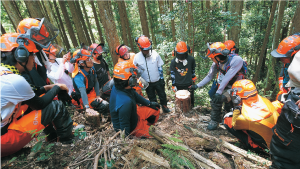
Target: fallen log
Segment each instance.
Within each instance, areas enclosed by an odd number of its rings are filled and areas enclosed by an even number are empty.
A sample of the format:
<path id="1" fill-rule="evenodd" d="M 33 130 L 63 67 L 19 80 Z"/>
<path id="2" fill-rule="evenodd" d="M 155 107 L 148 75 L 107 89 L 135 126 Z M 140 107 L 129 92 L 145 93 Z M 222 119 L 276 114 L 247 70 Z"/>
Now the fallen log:
<path id="1" fill-rule="evenodd" d="M 164 133 L 156 127 L 155 126 L 151 126 L 149 129 L 149 134 L 162 143 L 167 144 L 171 144 L 176 146 L 180 146 L 188 150 L 191 155 L 198 160 L 206 164 L 207 165 L 216 169 L 221 169 L 220 167 L 215 164 L 210 160 L 205 158 L 199 154 L 197 153 L 189 147 L 181 143 L 176 142 L 170 139 L 168 139 L 172 137 L 172 136 L 166 133 Z"/>
<path id="2" fill-rule="evenodd" d="M 222 153 L 218 152 L 211 152 L 207 154 L 209 155 L 209 157 L 212 161 L 217 162 L 215 163 L 224 169 L 230 169 L 232 168 L 229 161 Z"/>
<path id="3" fill-rule="evenodd" d="M 248 154 L 247 151 L 244 150 L 231 144 L 227 142 L 217 138 L 209 135 L 200 131 L 189 127 L 185 125 L 183 126 L 188 129 L 194 133 L 202 138 L 209 139 L 207 140 L 215 141 L 219 146 L 217 147 L 224 147 L 241 155 L 246 158 L 263 165 L 271 166 L 272 162 L 261 157 L 253 154 Z"/>

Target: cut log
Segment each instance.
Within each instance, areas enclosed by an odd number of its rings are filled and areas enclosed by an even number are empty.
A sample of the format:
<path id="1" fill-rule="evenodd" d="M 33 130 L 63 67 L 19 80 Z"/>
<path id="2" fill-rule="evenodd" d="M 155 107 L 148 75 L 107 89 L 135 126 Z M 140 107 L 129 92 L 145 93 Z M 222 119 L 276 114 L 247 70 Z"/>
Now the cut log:
<path id="1" fill-rule="evenodd" d="M 208 152 L 209 157 L 212 161 L 217 162 L 215 163 L 224 169 L 230 169 L 232 168 L 229 161 L 222 153 L 216 152 L 210 152 L 209 154 Z"/>
<path id="2" fill-rule="evenodd" d="M 186 113 L 191 110 L 191 103 L 190 92 L 187 90 L 178 90 L 175 94 L 175 113 Z"/>
<path id="3" fill-rule="evenodd" d="M 193 132 L 195 134 L 201 137 L 202 138 L 208 139 L 209 140 L 214 141 L 219 145 L 216 147 L 225 147 L 230 150 L 239 154 L 246 158 L 263 165 L 271 166 L 271 161 L 265 159 L 259 156 L 252 154 L 248 154 L 247 151 L 244 150 L 231 144 L 227 142 L 217 138 L 209 135 L 198 130 L 185 126 L 183 126 Z"/>
<path id="4" fill-rule="evenodd" d="M 95 112 L 89 113 L 87 111 L 86 116 L 86 121 L 92 125 L 94 127 L 100 127 L 100 114 L 98 112 L 94 111 Z"/>
<path id="5" fill-rule="evenodd" d="M 149 129 L 149 134 L 162 143 L 167 144 L 171 144 L 176 146 L 180 146 L 188 150 L 191 155 L 198 160 L 206 164 L 207 165 L 216 169 L 221 169 L 220 167 L 215 164 L 215 163 L 210 160 L 205 158 L 199 154 L 197 153 L 189 147 L 181 143 L 175 142 L 173 142 L 175 141 L 168 139 L 172 137 L 172 136 L 168 134 L 163 132 L 158 128 L 154 126 L 151 126 Z"/>

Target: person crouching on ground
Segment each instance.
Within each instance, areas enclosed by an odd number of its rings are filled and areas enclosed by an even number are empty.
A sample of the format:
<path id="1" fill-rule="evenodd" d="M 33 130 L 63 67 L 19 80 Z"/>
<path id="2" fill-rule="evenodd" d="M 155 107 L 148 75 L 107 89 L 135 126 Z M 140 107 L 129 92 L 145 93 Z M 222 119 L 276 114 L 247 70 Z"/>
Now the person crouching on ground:
<path id="1" fill-rule="evenodd" d="M 91 54 L 85 49 L 78 49 L 73 53 L 73 57 L 70 61 L 75 64 L 73 74 L 72 72 L 73 81 L 73 85 L 75 90 L 75 94 L 72 94 L 74 100 L 79 100 L 81 105 L 83 104 L 86 109 L 87 114 L 88 113 L 93 113 L 95 109 L 98 113 L 102 113 L 106 114 L 108 107 L 108 102 L 100 98 L 100 91 L 96 73 L 94 68 L 93 67 L 93 63 L 91 59 Z"/>
<path id="2" fill-rule="evenodd" d="M 131 134 L 137 137 L 150 137 L 149 132 L 149 127 L 157 122 L 159 116 L 160 110 L 159 112 L 160 105 L 156 102 L 151 102 L 147 100 L 141 96 L 132 88 L 138 85 L 138 75 L 136 66 L 129 62 L 120 62 L 115 65 L 114 70 L 114 81 L 115 85 L 112 89 L 110 97 L 110 112 L 113 125 L 115 131 L 121 130 L 125 130 L 125 134 L 127 135 Z M 137 103 L 144 105 L 145 106 L 137 106 Z"/>

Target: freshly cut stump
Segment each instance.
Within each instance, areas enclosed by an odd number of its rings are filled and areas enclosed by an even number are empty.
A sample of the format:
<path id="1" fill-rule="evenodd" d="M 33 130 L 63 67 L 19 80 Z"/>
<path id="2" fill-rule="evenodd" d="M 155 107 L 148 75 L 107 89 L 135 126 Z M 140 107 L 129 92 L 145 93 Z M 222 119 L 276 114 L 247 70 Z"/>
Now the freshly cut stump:
<path id="1" fill-rule="evenodd" d="M 92 125 L 94 127 L 100 127 L 100 115 L 99 113 L 95 111 L 96 112 L 90 113 L 86 113 L 86 121 Z"/>
<path id="2" fill-rule="evenodd" d="M 175 94 L 175 113 L 186 113 L 191 110 L 191 103 L 190 92 L 187 90 L 178 90 Z"/>

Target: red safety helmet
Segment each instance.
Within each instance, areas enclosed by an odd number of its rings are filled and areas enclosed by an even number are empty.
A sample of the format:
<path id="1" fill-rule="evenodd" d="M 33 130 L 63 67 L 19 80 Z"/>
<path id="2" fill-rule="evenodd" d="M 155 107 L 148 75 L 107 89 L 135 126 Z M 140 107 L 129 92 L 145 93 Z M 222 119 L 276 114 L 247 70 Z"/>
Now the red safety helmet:
<path id="1" fill-rule="evenodd" d="M 292 56 L 300 50 L 300 34 L 298 33 L 291 36 L 289 36 L 282 40 L 279 45 L 277 49 L 273 50 L 271 53 L 272 56 L 276 58 L 289 57 L 294 57 Z"/>
<path id="2" fill-rule="evenodd" d="M 210 45 L 209 43 L 207 43 L 208 49 L 206 56 L 210 58 L 214 58 L 219 55 L 227 56 L 229 53 L 230 52 L 222 42 L 216 42 Z"/>
<path id="3" fill-rule="evenodd" d="M 98 43 L 94 43 L 91 45 L 90 46 L 88 50 L 90 52 L 92 53 L 90 54 L 96 54 L 94 53 L 101 54 L 105 52 L 103 48 L 104 48 L 104 44 L 103 43 L 97 44 Z"/>
<path id="4" fill-rule="evenodd" d="M 152 48 L 152 41 L 147 37 L 143 35 L 141 36 L 136 38 L 135 40 L 137 44 L 137 46 L 138 46 L 140 50 L 151 50 Z"/>
<path id="5" fill-rule="evenodd" d="M 118 46 L 117 45 L 115 52 L 116 54 L 120 56 L 120 58 L 123 58 L 124 59 L 125 54 L 129 52 L 131 49 L 131 48 L 123 44 Z"/>

